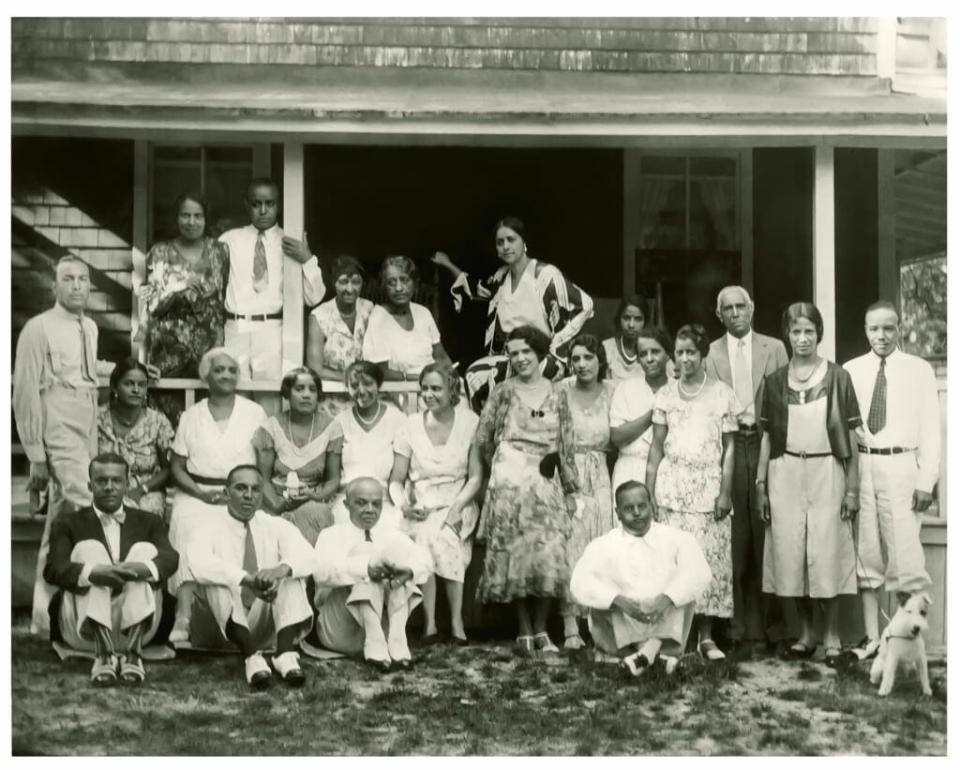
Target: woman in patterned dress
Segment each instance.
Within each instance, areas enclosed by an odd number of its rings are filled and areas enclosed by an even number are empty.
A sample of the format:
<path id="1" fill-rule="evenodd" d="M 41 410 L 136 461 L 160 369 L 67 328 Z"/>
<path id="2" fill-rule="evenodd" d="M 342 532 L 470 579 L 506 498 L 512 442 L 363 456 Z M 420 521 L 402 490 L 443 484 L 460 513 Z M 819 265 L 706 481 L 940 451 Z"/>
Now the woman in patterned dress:
<path id="1" fill-rule="evenodd" d="M 420 374 L 421 397 L 426 408 L 424 412 L 409 415 L 394 439 L 394 462 L 390 482 L 390 498 L 404 515 L 402 528 L 411 538 L 429 551 L 433 560 L 433 574 L 422 587 L 425 619 L 424 641 L 429 644 L 439 639 L 436 621 L 436 577 L 443 581 L 450 610 L 452 641 L 459 646 L 467 643 L 462 617 L 463 584 L 465 571 L 471 559 L 472 537 L 479 515 L 475 497 L 482 482 L 482 466 L 479 451 L 473 441 L 479 419 L 472 411 L 456 407 L 459 401 L 459 380 L 454 370 L 441 364 L 434 363 L 426 366 Z M 408 496 L 403 488 L 409 478 L 413 494 Z"/>
<path id="2" fill-rule="evenodd" d="M 496 386 L 484 406 L 475 440 L 490 473 L 479 531 L 486 540 L 486 555 L 478 589 L 478 600 L 488 603 L 513 603 L 518 621 L 517 651 L 527 658 L 560 652 L 547 635 L 546 624 L 554 600 L 567 600 L 570 571 L 565 557 L 571 519 L 578 507 L 576 495 L 580 488 L 573 449 L 573 425 L 566 388 L 556 387 L 540 373 L 540 360 L 548 354 L 550 344 L 547 335 L 535 327 L 521 326 L 507 334 L 506 349 L 516 376 Z"/>
<path id="3" fill-rule="evenodd" d="M 359 262 L 349 255 L 340 255 L 335 262 L 333 270 L 335 297 L 319 305 L 310 313 L 308 325 L 306 356 L 307 365 L 319 374 L 323 380 L 342 382 L 346 368 L 361 357 L 363 341 L 374 303 L 360 296 L 364 281 L 364 271 Z M 352 404 L 347 394 L 329 394 L 320 400 L 321 409 L 332 417 Z"/>
<path id="4" fill-rule="evenodd" d="M 204 197 L 196 193 L 184 193 L 176 201 L 178 235 L 174 240 L 156 243 L 146 257 L 147 280 L 140 288 L 141 325 L 145 332 L 146 348 L 149 362 L 158 368 L 164 377 L 196 378 L 198 374 L 198 362 L 206 351 L 223 343 L 224 311 L 223 303 L 228 267 L 228 251 L 226 245 L 205 235 L 208 210 Z"/>
<path id="5" fill-rule="evenodd" d="M 699 616 L 699 652 L 708 660 L 719 660 L 725 657 L 712 639 L 713 618 L 731 618 L 733 611 L 731 545 L 731 493 L 733 469 L 733 434 L 737 431 L 735 397 L 730 386 L 707 376 L 704 362 L 709 350 L 709 340 L 702 325 L 683 326 L 676 334 L 673 353 L 681 376 L 663 386 L 656 395 L 652 417 L 654 426 L 646 473 L 646 483 L 661 522 L 691 533 L 697 540 L 711 568 L 713 579 L 696 606 Z"/>
<path id="6" fill-rule="evenodd" d="M 322 530 L 333 523 L 331 502 L 339 487 L 341 442 L 339 429 L 328 416 L 318 410 L 318 400 L 322 390 L 320 376 L 310 367 L 299 367 L 287 373 L 281 382 L 280 393 L 289 403 L 289 410 L 270 417 L 254 434 L 252 441 L 257 455 L 257 462 L 265 479 L 272 479 L 272 483 L 264 484 L 264 509 L 293 523 L 312 547 Z"/>
<path id="7" fill-rule="evenodd" d="M 591 540 L 610 531 L 616 524 L 606 454 L 610 448 L 610 404 L 614 388 L 613 383 L 606 379 L 608 368 L 604 347 L 594 335 L 582 334 L 573 339 L 570 347 L 569 368 L 574 376 L 563 381 L 561 386 L 566 388 L 573 425 L 574 457 L 581 487 L 577 496 L 578 508 L 571 523 L 571 532 L 567 545 L 567 561 L 571 572 Z M 578 627 L 578 617 L 587 613 L 577 605 L 569 602 L 564 604 L 562 612 L 565 638 L 564 649 L 581 650 L 585 646 Z"/>
<path id="8" fill-rule="evenodd" d="M 497 256 L 503 264 L 489 279 L 477 281 L 454 264 L 446 253 L 437 251 L 431 261 L 451 274 L 454 281 L 451 290 L 456 311 L 460 310 L 465 299 L 487 302 L 487 324 L 484 336 L 485 355 L 471 364 L 466 370 L 465 379 L 472 407 L 479 412 L 494 385 L 509 377 L 508 357 L 505 353 L 505 342 L 509 331 L 528 324 L 545 333 L 550 341 L 548 352 L 540 357 L 541 372 L 550 380 L 558 380 L 564 376 L 569 343 L 593 314 L 593 300 L 554 266 L 530 257 L 527 250 L 527 233 L 524 223 L 516 217 L 508 216 L 498 221 L 494 229 Z"/>
<path id="9" fill-rule="evenodd" d="M 770 531 L 764 542 L 763 591 L 795 600 L 802 627 L 800 639 L 787 650 L 790 657 L 808 658 L 817 648 L 813 624 L 813 599 L 823 609 L 825 662 L 832 666 L 842 652 L 838 628 L 839 596 L 857 594 L 856 563 L 853 519 L 859 509 L 859 474 L 856 429 L 863 423 L 853 385 L 847 370 L 817 355 L 817 345 L 823 337 L 823 318 L 814 304 L 801 302 L 790 305 L 783 314 L 783 334 L 793 352 L 789 364 L 766 377 L 759 423 L 763 430 L 757 473 L 757 506 Z"/>
<path id="10" fill-rule="evenodd" d="M 165 511 L 166 489 L 169 476 L 169 454 L 174 435 L 170 422 L 163 414 L 147 405 L 148 374 L 146 367 L 132 356 L 119 362 L 110 374 L 110 402 L 99 409 L 98 422 L 98 452 L 116 452 L 127 461 L 129 473 L 127 493 L 124 502 L 133 507 L 163 516 Z"/>
<path id="11" fill-rule="evenodd" d="M 342 444 L 341 459 L 340 488 L 333 506 L 334 524 L 349 522 L 349 512 L 345 505 L 346 486 L 356 478 L 367 477 L 377 480 L 381 485 L 383 492 L 383 507 L 380 520 L 382 526 L 400 527 L 403 514 L 392 504 L 387 490 L 394 459 L 394 438 L 405 421 L 405 415 L 396 406 L 380 397 L 380 388 L 383 383 L 383 374 L 380 367 L 368 361 L 358 360 L 348 367 L 345 374 L 345 382 L 353 404 L 352 408 L 340 412 L 334 419 L 336 427 L 332 427 L 341 437 Z"/>
<path id="12" fill-rule="evenodd" d="M 267 419 L 260 405 L 235 393 L 240 370 L 238 363 L 225 348 L 219 347 L 206 352 L 199 362 L 199 375 L 207 384 L 209 396 L 182 412 L 171 453 L 171 475 L 177 486 L 170 519 L 170 543 L 181 555 L 179 568 L 169 581 L 170 591 L 177 596 L 176 618 L 169 638 L 171 642 L 187 641 L 195 585 L 189 562 L 184 556 L 196 532 L 225 514 L 226 495 L 224 491 L 228 472 L 239 464 L 255 464 L 256 456 L 252 441 L 253 434 Z"/>

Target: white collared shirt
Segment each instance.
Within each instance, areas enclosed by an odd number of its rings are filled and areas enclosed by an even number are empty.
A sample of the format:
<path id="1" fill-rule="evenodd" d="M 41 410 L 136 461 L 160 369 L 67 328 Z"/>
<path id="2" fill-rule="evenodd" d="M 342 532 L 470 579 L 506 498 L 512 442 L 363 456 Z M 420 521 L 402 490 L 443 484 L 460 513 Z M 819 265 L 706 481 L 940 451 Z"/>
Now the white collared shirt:
<path id="1" fill-rule="evenodd" d="M 283 271 L 284 257 L 282 249 L 283 232 L 277 224 L 263 232 L 267 269 L 267 286 L 260 292 L 255 291 L 253 284 L 253 264 L 256 243 L 259 231 L 252 225 L 228 230 L 218 238 L 229 247 L 229 276 L 226 290 L 225 307 L 228 312 L 245 315 L 256 314 L 270 314 L 280 312 L 283 305 Z M 313 255 L 302 267 L 304 304 L 312 306 L 321 302 L 325 293 L 325 286 L 317 258 Z"/>
<path id="2" fill-rule="evenodd" d="M 575 601 L 584 606 L 597 609 L 609 609 L 614 599 L 620 594 L 637 601 L 650 601 L 661 593 L 668 596 L 677 608 L 696 600 L 708 586 L 712 578 L 712 573 L 700 547 L 692 535 L 669 526 L 653 522 L 644 537 L 629 534 L 619 525 L 608 533 L 592 540 L 575 566 L 571 577 L 570 590 Z"/>
<path id="3" fill-rule="evenodd" d="M 916 450 L 918 469 L 916 488 L 930 493 L 938 478 L 941 447 L 941 434 L 938 391 L 935 374 L 930 364 L 922 358 L 896 350 L 888 356 L 885 368 L 886 388 L 886 419 L 884 427 L 875 435 L 870 432 L 867 421 L 881 358 L 871 351 L 843 364 L 851 377 L 863 420 L 862 425 L 857 430 L 858 440 L 866 447 L 885 448 L 900 447 Z"/>
<path id="4" fill-rule="evenodd" d="M 752 373 L 753 344 L 752 346 L 753 333 L 751 328 L 742 338 L 738 339 L 728 332 L 725 334 L 729 361 L 731 370 L 731 385 L 736 395 L 737 391 L 737 383 L 736 360 L 740 343 L 743 342 L 743 350 L 746 362 L 750 393 L 754 393 Z M 754 403 L 752 398 L 748 405 L 738 404 L 743 409 L 738 415 L 738 421 L 747 424 L 755 424 L 756 420 Z"/>
<path id="5" fill-rule="evenodd" d="M 197 582 L 204 585 L 238 586 L 247 573 L 243 568 L 247 525 L 229 514 L 224 505 L 218 514 L 210 515 L 210 520 L 187 547 L 187 563 Z M 249 522 L 259 569 L 266 569 L 285 564 L 291 569 L 291 579 L 305 578 L 315 570 L 315 554 L 308 542 L 294 525 L 280 517 L 257 511 Z"/>
<path id="6" fill-rule="evenodd" d="M 115 514 L 122 512 L 126 513 L 122 506 L 112 514 L 101 511 L 94 505 L 93 510 L 99 520 L 104 532 L 105 539 L 112 564 L 120 563 L 121 535 L 121 525 Z M 102 566 L 91 563 L 87 563 L 83 568 L 78 578 L 78 587 L 90 587 L 89 575 L 96 566 Z M 153 583 L 159 580 L 159 573 L 153 561 L 146 561 L 145 563 L 151 574 Z"/>

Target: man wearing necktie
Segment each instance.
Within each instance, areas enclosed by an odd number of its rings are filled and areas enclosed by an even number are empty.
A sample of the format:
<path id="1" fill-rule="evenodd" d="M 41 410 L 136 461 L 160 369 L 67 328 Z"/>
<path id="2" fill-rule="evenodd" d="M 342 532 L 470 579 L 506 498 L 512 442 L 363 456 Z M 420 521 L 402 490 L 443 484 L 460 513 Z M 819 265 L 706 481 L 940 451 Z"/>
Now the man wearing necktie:
<path id="1" fill-rule="evenodd" d="M 422 600 L 421 586 L 433 571 L 432 559 L 426 550 L 394 527 L 380 523 L 384 491 L 378 480 L 362 477 L 349 482 L 346 491 L 345 503 L 349 513 L 349 521 L 324 529 L 316 541 L 317 567 L 315 574 L 318 641 L 328 649 L 352 656 L 360 656 L 377 671 L 386 673 L 394 666 L 402 671 L 411 668 L 411 657 L 406 634 L 406 625 L 410 613 Z"/>
<path id="2" fill-rule="evenodd" d="M 729 385 L 734 391 L 740 411 L 737 416 L 738 430 L 735 435 L 734 452 L 733 514 L 731 538 L 733 576 L 734 616 L 730 631 L 731 639 L 744 643 L 775 643 L 782 634 L 776 602 L 761 592 L 765 526 L 754 509 L 760 440 L 757 417 L 760 390 L 765 376 L 788 364 L 788 358 L 783 341 L 752 331 L 754 305 L 746 289 L 740 286 L 727 286 L 717 296 L 716 314 L 726 328 L 726 334 L 712 343 L 705 365 L 708 375 Z"/>
<path id="3" fill-rule="evenodd" d="M 190 643 L 195 647 L 222 647 L 226 641 L 239 649 L 244 660 L 245 679 L 252 689 L 262 689 L 271 683 L 271 671 L 264 657 L 265 650 L 275 648 L 271 663 L 278 676 L 289 686 L 298 687 L 306 682 L 296 647 L 311 629 L 313 618 L 305 587 L 305 579 L 315 568 L 314 552 L 294 525 L 261 509 L 264 479 L 258 468 L 252 465 L 241 465 L 231 469 L 226 481 L 227 506 L 222 516 L 214 517 L 187 547 L 187 560 L 199 589 L 194 601 L 190 631 Z"/>
<path id="4" fill-rule="evenodd" d="M 88 463 L 97 450 L 97 394 L 99 374 L 108 374 L 114 365 L 97 361 L 98 327 L 85 313 L 91 286 L 88 266 L 76 256 L 69 255 L 60 259 L 56 267 L 54 286 L 56 301 L 52 308 L 28 320 L 18 337 L 13 374 L 13 409 L 20 441 L 30 463 L 29 488 L 36 493 L 48 495 L 47 514 L 38 557 L 31 629 L 36 634 L 50 631 L 47 611 L 54 590 L 42 577 L 49 545 L 50 526 L 59 514 L 89 506 L 91 499 L 88 487 Z"/>
<path id="5" fill-rule="evenodd" d="M 59 589 L 50 604 L 51 638 L 75 649 L 95 653 L 91 681 L 96 686 L 111 686 L 119 681 L 132 686 L 141 685 L 145 676 L 141 650 L 154 636 L 160 623 L 162 603 L 161 586 L 177 567 L 180 556 L 170 545 L 162 519 L 153 514 L 121 505 L 127 487 L 128 465 L 119 454 L 104 453 L 94 457 L 89 466 L 89 486 L 93 500 L 93 505 L 60 516 L 52 526 L 49 555 L 44 566 L 44 578 Z"/>
<path id="6" fill-rule="evenodd" d="M 868 307 L 865 316 L 865 332 L 871 351 L 846 363 L 859 402 L 870 407 L 863 425 L 857 429 L 860 458 L 860 513 L 858 518 L 857 569 L 866 636 L 853 652 L 861 659 L 873 658 L 879 649 L 879 591 L 914 593 L 928 589 L 931 583 L 926 569 L 920 534 L 922 513 L 931 505 L 939 470 L 941 439 L 938 390 L 933 369 L 924 359 L 899 351 L 900 319 L 894 303 L 879 300 Z"/>
<path id="7" fill-rule="evenodd" d="M 262 379 L 276 379 L 284 369 L 282 358 L 283 268 L 284 256 L 294 259 L 302 265 L 304 303 L 310 307 L 322 301 L 326 289 L 317 258 L 311 255 L 308 243 L 285 235 L 277 223 L 280 207 L 278 186 L 272 180 L 260 178 L 250 181 L 243 201 L 250 220 L 250 225 L 229 230 L 219 237 L 229 248 L 229 272 L 225 300 L 226 318 L 224 345 L 241 365 L 241 378 Z"/>

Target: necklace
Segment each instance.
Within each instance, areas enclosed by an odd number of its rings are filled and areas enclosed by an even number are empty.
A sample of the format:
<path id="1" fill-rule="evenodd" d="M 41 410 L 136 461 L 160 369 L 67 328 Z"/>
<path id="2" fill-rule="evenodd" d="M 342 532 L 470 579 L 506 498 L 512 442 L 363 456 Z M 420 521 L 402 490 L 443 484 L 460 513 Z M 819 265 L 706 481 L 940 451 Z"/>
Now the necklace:
<path id="1" fill-rule="evenodd" d="M 800 377 L 797 367 L 791 361 L 791 372 L 796 382 L 803 384 L 809 381 L 819 366 L 819 361 L 816 361 L 806 377 Z"/>
<path id="2" fill-rule="evenodd" d="M 287 412 L 287 433 L 292 443 L 296 446 L 300 447 L 308 445 L 313 440 L 316 423 L 316 411 L 314 411 L 312 415 L 309 434 L 307 440 L 301 445 L 297 445 L 292 427 L 293 423 L 289 412 Z"/>
<path id="3" fill-rule="evenodd" d="M 381 412 L 383 406 L 381 402 L 378 402 L 376 413 L 372 419 L 368 420 L 362 417 L 359 411 L 358 407 L 354 406 L 354 413 L 357 420 L 362 424 L 369 427 L 373 426 L 376 423 L 380 416 Z"/>
<path id="4" fill-rule="evenodd" d="M 639 357 L 638 352 L 631 357 L 626 351 L 622 342 L 622 338 L 618 336 L 615 338 L 617 347 L 620 354 L 624 360 L 628 365 L 636 362 Z"/>
<path id="5" fill-rule="evenodd" d="M 706 373 L 704 372 L 703 380 L 698 388 L 694 393 L 690 393 L 689 391 L 685 390 L 683 384 L 682 380 L 678 380 L 678 385 L 680 392 L 690 398 L 694 398 L 700 394 L 704 387 L 707 379 Z"/>
<path id="6" fill-rule="evenodd" d="M 122 418 L 111 408 L 111 415 L 114 421 L 125 427 L 130 428 L 136 425 L 140 417 L 141 412 L 139 408 L 138 408 L 132 420 L 126 420 Z"/>

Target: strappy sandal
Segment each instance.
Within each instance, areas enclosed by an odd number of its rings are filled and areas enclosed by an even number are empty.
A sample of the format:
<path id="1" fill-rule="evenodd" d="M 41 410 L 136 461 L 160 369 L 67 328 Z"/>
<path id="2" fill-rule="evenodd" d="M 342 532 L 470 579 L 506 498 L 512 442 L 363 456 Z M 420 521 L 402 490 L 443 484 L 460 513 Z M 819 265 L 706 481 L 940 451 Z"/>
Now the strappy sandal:
<path id="1" fill-rule="evenodd" d="M 586 645 L 585 641 L 582 638 L 578 633 L 565 636 L 563 647 L 564 650 L 572 651 L 576 651 L 584 649 Z"/>
<path id="2" fill-rule="evenodd" d="M 143 664 L 142 658 L 138 656 L 134 657 L 122 656 L 120 659 L 120 678 L 123 684 L 130 686 L 141 686 L 145 679 L 145 668 Z"/>
<path id="3" fill-rule="evenodd" d="M 521 635 L 516 638 L 516 649 L 519 656 L 526 658 L 535 658 L 536 654 L 534 646 L 534 640 L 533 636 L 527 635 Z"/>
<path id="4" fill-rule="evenodd" d="M 98 657 L 94 660 L 90 675 L 91 683 L 96 687 L 109 687 L 114 686 L 117 682 L 117 672 L 119 660 L 117 655 L 112 654 L 105 660 Z"/>
<path id="5" fill-rule="evenodd" d="M 786 649 L 785 656 L 789 659 L 809 659 L 815 654 L 817 647 L 817 643 L 810 646 L 798 641 Z"/>
<path id="6" fill-rule="evenodd" d="M 621 666 L 626 670 L 634 677 L 640 677 L 652 665 L 652 661 L 649 660 L 646 655 L 639 651 L 625 657 L 621 661 Z"/>
<path id="7" fill-rule="evenodd" d="M 716 661 L 723 660 L 727 657 L 718 647 L 712 639 L 704 639 L 699 642 L 698 648 L 702 657 L 709 661 Z"/>
<path id="8" fill-rule="evenodd" d="M 533 636 L 534 645 L 536 650 L 541 653 L 547 653 L 558 654 L 559 650 L 554 643 L 550 640 L 549 635 L 545 632 L 540 632 Z"/>
<path id="9" fill-rule="evenodd" d="M 842 654 L 842 648 L 839 646 L 827 646 L 825 649 L 824 662 L 827 666 L 832 668 L 835 667 Z"/>

